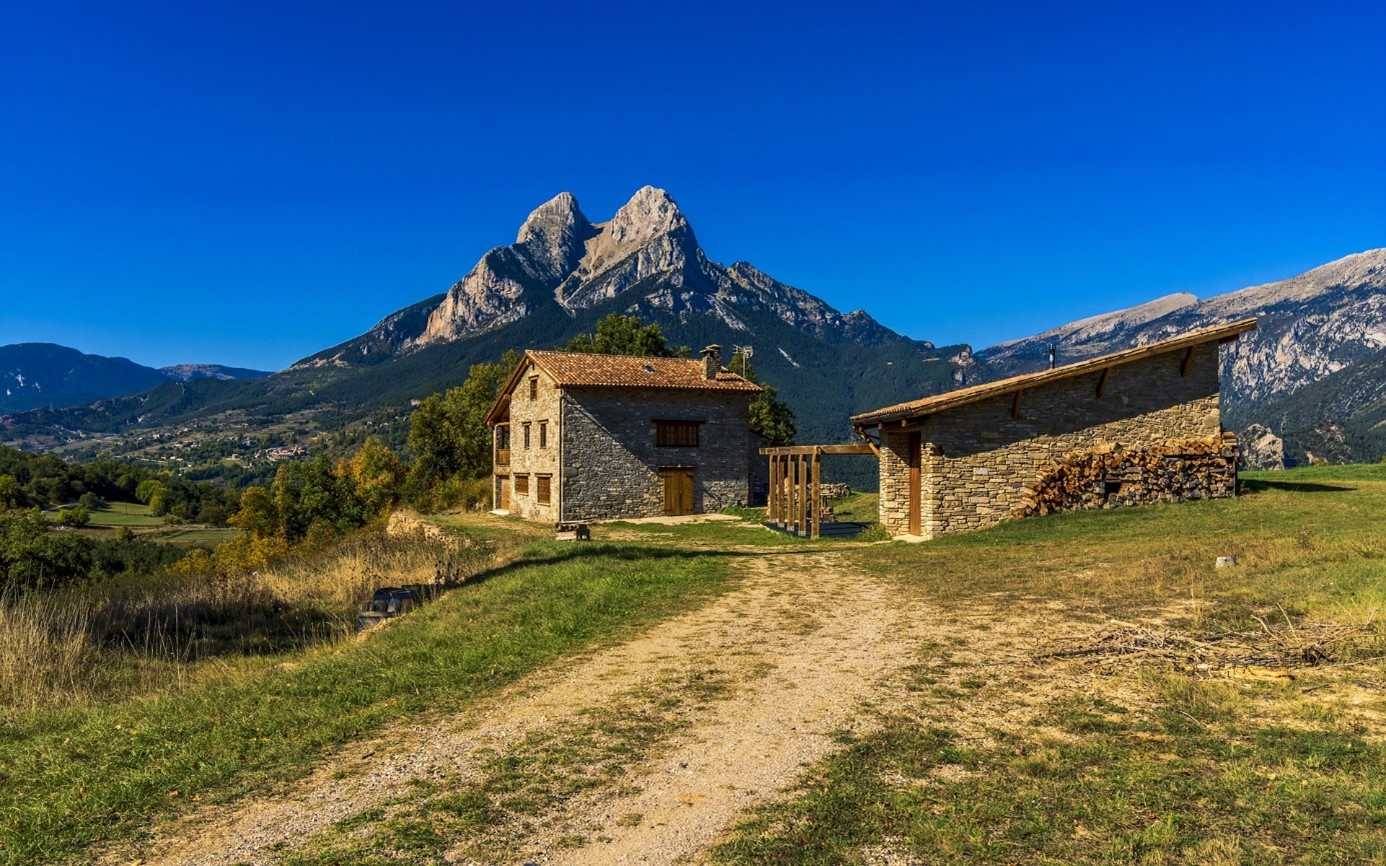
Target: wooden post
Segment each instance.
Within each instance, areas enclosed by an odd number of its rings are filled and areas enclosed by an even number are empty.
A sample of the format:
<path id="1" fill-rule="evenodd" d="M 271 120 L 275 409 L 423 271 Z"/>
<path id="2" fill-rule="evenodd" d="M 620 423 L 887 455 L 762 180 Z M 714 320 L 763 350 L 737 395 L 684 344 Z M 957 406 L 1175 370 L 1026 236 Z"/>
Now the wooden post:
<path id="1" fill-rule="evenodd" d="M 786 472 L 786 466 L 782 456 L 776 456 L 776 494 L 777 498 L 776 509 L 776 517 L 775 521 L 778 528 L 783 529 L 785 524 L 785 493 L 784 488 Z"/>
<path id="2" fill-rule="evenodd" d="M 785 484 L 788 471 L 788 466 L 782 455 L 777 458 L 777 507 L 776 522 L 779 529 L 784 529 L 787 523 L 786 498 Z"/>
<path id="3" fill-rule="evenodd" d="M 810 501 L 812 509 L 811 537 L 815 539 L 820 538 L 821 526 L 821 512 L 822 508 L 821 493 L 821 478 L 820 473 L 821 457 L 817 448 L 812 455 L 811 497 Z"/>
<path id="4" fill-rule="evenodd" d="M 808 501 L 808 474 L 805 455 L 800 455 L 798 460 L 799 466 L 799 496 L 797 518 L 797 534 L 802 537 L 808 535 L 807 517 Z"/>
<path id="5" fill-rule="evenodd" d="M 777 459 L 775 455 L 770 455 L 768 459 L 767 521 L 773 524 L 776 520 L 776 485 Z"/>
<path id="6" fill-rule="evenodd" d="M 775 526 L 784 529 L 784 456 L 775 456 Z"/>
<path id="7" fill-rule="evenodd" d="M 797 533 L 799 528 L 797 516 L 798 512 L 797 494 L 798 482 L 798 460 L 792 455 L 787 455 L 787 461 L 788 475 L 786 488 L 788 509 L 786 519 L 786 529 L 792 533 Z"/>

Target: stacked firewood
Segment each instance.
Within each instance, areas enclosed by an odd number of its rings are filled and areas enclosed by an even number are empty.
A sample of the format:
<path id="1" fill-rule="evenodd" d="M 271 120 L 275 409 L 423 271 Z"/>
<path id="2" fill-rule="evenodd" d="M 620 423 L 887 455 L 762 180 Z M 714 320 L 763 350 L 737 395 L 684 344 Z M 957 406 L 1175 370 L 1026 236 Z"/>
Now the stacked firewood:
<path id="1" fill-rule="evenodd" d="M 851 494 L 851 489 L 848 483 L 823 483 L 820 488 L 821 494 L 825 502 L 831 501 L 843 498 Z"/>
<path id="2" fill-rule="evenodd" d="M 1042 466 L 1036 480 L 1022 491 L 1022 499 L 1011 512 L 1012 517 L 1043 515 L 1066 510 L 1101 508 L 1217 497 L 1231 495 L 1235 481 L 1235 446 L 1219 436 L 1170 442 L 1163 446 L 1140 449 L 1128 449 L 1114 443 L 1105 443 L 1090 451 L 1074 451 Z"/>

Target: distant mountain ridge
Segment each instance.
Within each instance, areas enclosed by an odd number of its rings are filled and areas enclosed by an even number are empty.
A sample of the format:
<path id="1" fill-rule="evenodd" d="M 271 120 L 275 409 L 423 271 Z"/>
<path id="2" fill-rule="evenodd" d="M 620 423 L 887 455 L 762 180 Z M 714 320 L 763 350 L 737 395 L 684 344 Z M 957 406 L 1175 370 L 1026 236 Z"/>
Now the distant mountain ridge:
<path id="1" fill-rule="evenodd" d="M 1382 375 L 1386 368 L 1386 248 L 1346 256 L 1286 280 L 1255 286 L 1203 300 L 1182 292 L 1134 308 L 1087 319 L 977 352 L 977 358 L 997 377 L 1038 370 L 1047 362 L 1048 345 L 1054 343 L 1061 363 L 1160 340 L 1188 330 L 1255 316 L 1260 326 L 1224 351 L 1222 368 L 1224 411 L 1229 426 L 1239 428 L 1256 423 L 1284 438 L 1289 455 L 1294 458 L 1377 459 L 1386 451 L 1386 431 L 1379 422 L 1386 409 Z"/>
<path id="2" fill-rule="evenodd" d="M 853 436 L 847 418 L 855 412 L 954 387 L 974 365 L 969 346 L 940 347 L 899 335 L 860 310 L 844 314 L 809 293 L 780 282 L 744 261 L 725 266 L 707 259 L 682 211 L 667 192 L 648 186 L 641 189 L 606 222 L 591 222 L 570 193 L 563 193 L 536 208 L 521 225 L 514 244 L 490 249 L 450 289 L 392 313 L 364 334 L 310 356 L 265 379 L 233 382 L 190 381 L 77 409 L 36 411 L 0 418 L 0 438 L 38 449 L 60 448 L 77 453 L 129 453 L 133 442 L 154 442 L 160 449 L 182 436 L 225 437 L 218 454 L 233 453 L 258 430 L 293 428 L 300 437 L 362 423 L 381 414 L 397 419 L 408 413 L 410 401 L 463 382 L 470 364 L 497 359 L 507 349 L 560 347 L 613 312 L 632 313 L 659 324 L 672 345 L 698 349 L 713 342 L 722 345 L 729 360 L 736 346 L 750 346 L 758 373 L 797 411 L 802 441 L 842 441 Z M 181 459 L 193 449 L 157 452 L 160 459 Z M 862 464 L 861 482 L 875 470 Z"/>
<path id="3" fill-rule="evenodd" d="M 168 381 L 187 381 L 200 378 L 229 379 L 255 378 L 270 375 L 264 372 L 212 364 L 185 364 L 157 369 L 141 365 L 122 357 L 108 357 L 83 353 L 78 350 L 50 343 L 19 343 L 0 347 L 0 411 L 13 412 L 42 407 L 57 408 L 77 406 L 120 395 L 146 390 Z"/>
<path id="4" fill-rule="evenodd" d="M 72 455 L 129 454 L 176 462 L 210 442 L 217 457 L 209 473 L 271 430 L 276 444 L 309 443 L 318 434 L 357 426 L 391 432 L 399 445 L 411 401 L 462 383 L 471 364 L 498 359 L 507 349 L 558 348 L 614 311 L 658 323 L 674 346 L 750 347 L 762 379 L 775 386 L 798 414 L 801 442 L 839 442 L 851 436 L 849 415 L 972 383 L 1040 369 L 1048 362 L 1048 343 L 1057 343 L 1061 363 L 1158 340 L 1191 329 L 1255 315 L 1261 328 L 1228 350 L 1224 363 L 1224 418 L 1235 429 L 1261 422 L 1256 439 L 1284 439 L 1288 453 L 1363 459 L 1386 453 L 1386 397 L 1379 386 L 1386 368 L 1386 249 L 1356 254 L 1286 280 L 1203 300 L 1182 292 L 973 353 L 967 345 L 941 347 L 897 334 L 860 310 L 843 314 L 809 293 L 778 281 L 744 261 L 722 266 L 705 256 L 688 221 L 667 191 L 644 186 L 606 222 L 591 222 L 570 193 L 562 193 L 533 210 L 520 227 L 513 244 L 490 249 L 451 287 L 388 315 L 368 331 L 262 379 L 168 381 L 144 391 L 77 408 L 45 409 L 0 416 L 0 439 L 37 450 L 60 449 Z"/>

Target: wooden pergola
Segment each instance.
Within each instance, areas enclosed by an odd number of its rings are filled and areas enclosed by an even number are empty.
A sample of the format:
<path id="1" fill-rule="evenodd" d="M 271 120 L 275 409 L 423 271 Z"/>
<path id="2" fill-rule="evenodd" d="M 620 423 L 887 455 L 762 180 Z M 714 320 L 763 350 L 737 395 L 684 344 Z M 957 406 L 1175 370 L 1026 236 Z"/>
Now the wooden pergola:
<path id="1" fill-rule="evenodd" d="M 770 484 L 767 513 L 768 520 L 787 532 L 816 539 L 820 537 L 822 504 L 821 493 L 821 456 L 826 455 L 855 455 L 876 454 L 876 449 L 868 444 L 839 444 L 772 447 L 760 449 L 760 454 L 768 457 Z"/>

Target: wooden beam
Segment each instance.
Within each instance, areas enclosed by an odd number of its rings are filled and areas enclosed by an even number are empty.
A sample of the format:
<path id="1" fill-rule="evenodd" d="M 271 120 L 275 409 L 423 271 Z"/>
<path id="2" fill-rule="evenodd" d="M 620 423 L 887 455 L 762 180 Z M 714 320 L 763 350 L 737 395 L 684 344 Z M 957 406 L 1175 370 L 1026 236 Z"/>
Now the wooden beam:
<path id="1" fill-rule="evenodd" d="M 879 459 L 880 456 L 878 444 L 866 432 L 864 427 L 859 425 L 854 428 L 858 435 L 874 455 Z"/>
<path id="2" fill-rule="evenodd" d="M 810 501 L 812 509 L 811 538 L 816 539 L 820 537 L 821 525 L 821 512 L 822 508 L 820 476 L 821 457 L 818 453 L 808 458 L 812 461 L 811 476 L 811 497 Z"/>
<path id="3" fill-rule="evenodd" d="M 1112 368 L 1109 367 L 1102 370 L 1099 379 L 1096 390 L 1096 394 L 1097 398 L 1103 398 L 1107 385 L 1110 372 Z"/>
<path id="4" fill-rule="evenodd" d="M 812 455 L 816 453 L 839 455 L 845 455 L 858 454 L 863 455 L 875 453 L 872 447 L 868 444 L 831 444 L 829 445 L 813 445 L 769 447 L 758 449 L 761 455 L 799 456 Z"/>
<path id="5" fill-rule="evenodd" d="M 1186 376 L 1193 360 L 1196 347 L 1191 346 L 1187 348 L 1180 366 L 1180 373 L 1181 377 Z"/>
<path id="6" fill-rule="evenodd" d="M 1011 417 L 1014 419 L 1019 419 L 1020 415 L 1022 400 L 1024 389 L 1019 389 L 1014 394 L 1011 412 Z"/>

